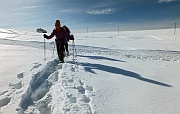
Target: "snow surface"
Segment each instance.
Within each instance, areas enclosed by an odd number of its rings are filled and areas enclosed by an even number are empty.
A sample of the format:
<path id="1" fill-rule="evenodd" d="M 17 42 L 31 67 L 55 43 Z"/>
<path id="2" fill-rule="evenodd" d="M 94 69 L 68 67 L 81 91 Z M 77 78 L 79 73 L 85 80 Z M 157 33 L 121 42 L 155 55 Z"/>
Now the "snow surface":
<path id="1" fill-rule="evenodd" d="M 0 79 L 0 114 L 111 114 L 179 114 L 180 112 L 180 62 L 180 29 L 177 29 L 175 36 L 173 29 L 155 30 L 131 31 L 120 31 L 118 36 L 118 32 L 106 32 L 82 33 L 74 33 L 76 46 L 69 42 L 69 49 L 71 55 L 65 58 L 66 63 L 63 64 L 59 63 L 54 45 L 54 39 L 48 40 L 45 41 L 46 50 L 44 52 L 44 40 L 41 33 L 17 30 L 10 30 L 0 29 Z M 73 60 L 73 49 L 75 49 L 75 60 Z"/>

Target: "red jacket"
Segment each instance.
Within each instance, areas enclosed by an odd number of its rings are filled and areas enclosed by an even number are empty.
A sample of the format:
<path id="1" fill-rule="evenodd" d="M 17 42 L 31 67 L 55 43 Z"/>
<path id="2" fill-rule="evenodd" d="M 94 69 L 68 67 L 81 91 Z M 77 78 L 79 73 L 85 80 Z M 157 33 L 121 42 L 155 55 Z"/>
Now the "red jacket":
<path id="1" fill-rule="evenodd" d="M 47 39 L 50 39 L 54 37 L 55 36 L 56 36 L 56 40 L 55 38 L 56 44 L 60 44 L 66 41 L 65 37 L 68 37 L 66 38 L 71 39 L 70 35 L 67 34 L 61 26 L 60 30 L 58 30 L 54 29 L 50 36 L 49 35 Z"/>

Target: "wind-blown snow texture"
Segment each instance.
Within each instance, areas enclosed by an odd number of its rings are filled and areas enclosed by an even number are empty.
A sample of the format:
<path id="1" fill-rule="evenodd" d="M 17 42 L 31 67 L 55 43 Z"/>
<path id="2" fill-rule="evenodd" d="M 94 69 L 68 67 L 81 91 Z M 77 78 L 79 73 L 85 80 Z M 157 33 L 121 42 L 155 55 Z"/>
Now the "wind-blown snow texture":
<path id="1" fill-rule="evenodd" d="M 180 114 L 180 76 L 179 65 L 180 57 L 180 33 L 179 28 L 176 32 L 176 35 L 173 35 L 173 29 L 137 31 L 121 31 L 118 36 L 118 32 L 84 33 L 80 33 L 74 34 L 75 38 L 75 59 L 73 62 L 73 45 L 69 41 L 69 48 L 71 55 L 65 58 L 65 63 L 61 64 L 58 60 L 54 43 L 54 40 L 46 40 L 46 61 L 44 61 L 44 40 L 41 33 L 16 30 L 10 30 L 0 29 L 0 61 L 1 65 L 0 69 L 0 114 L 111 114 L 143 114 L 147 113 L 160 114 Z"/>

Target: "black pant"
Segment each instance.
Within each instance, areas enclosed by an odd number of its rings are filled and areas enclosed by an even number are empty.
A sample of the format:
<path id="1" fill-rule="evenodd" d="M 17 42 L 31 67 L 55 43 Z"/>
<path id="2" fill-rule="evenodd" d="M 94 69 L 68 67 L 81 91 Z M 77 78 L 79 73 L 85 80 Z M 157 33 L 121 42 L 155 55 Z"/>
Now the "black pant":
<path id="1" fill-rule="evenodd" d="M 65 49 L 67 53 L 68 51 L 68 43 L 66 41 L 65 45 Z"/>
<path id="2" fill-rule="evenodd" d="M 60 61 L 64 61 L 64 50 L 65 52 L 64 46 L 64 42 L 60 44 L 56 44 L 57 48 L 57 50 L 58 56 Z"/>

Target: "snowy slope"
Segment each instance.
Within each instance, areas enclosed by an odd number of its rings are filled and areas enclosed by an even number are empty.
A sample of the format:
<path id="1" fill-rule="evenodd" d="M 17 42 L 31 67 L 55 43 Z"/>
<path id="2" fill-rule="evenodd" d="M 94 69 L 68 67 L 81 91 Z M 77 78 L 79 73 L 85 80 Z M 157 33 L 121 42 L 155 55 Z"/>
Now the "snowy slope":
<path id="1" fill-rule="evenodd" d="M 178 28 L 177 34 L 173 36 L 173 29 L 140 31 L 121 31 L 118 36 L 117 32 L 89 33 L 90 34 L 80 33 L 74 34 L 76 39 L 75 42 L 76 54 L 74 62 L 72 57 L 73 47 L 70 41 L 69 45 L 71 55 L 65 58 L 66 63 L 62 64 L 59 63 L 54 46 L 54 39 L 46 41 L 46 61 L 44 61 L 44 44 L 42 34 L 25 31 L 9 30 L 0 29 L 0 35 L 2 35 L 0 42 L 0 55 L 1 69 L 0 76 L 1 80 L 0 103 L 0 113 L 3 114 L 58 114 L 117 114 L 121 113 L 128 114 L 142 114 L 146 113 L 163 114 L 180 114 L 180 83 L 179 71 L 180 51 L 180 33 Z M 13 37 L 8 37 L 10 33 Z"/>

